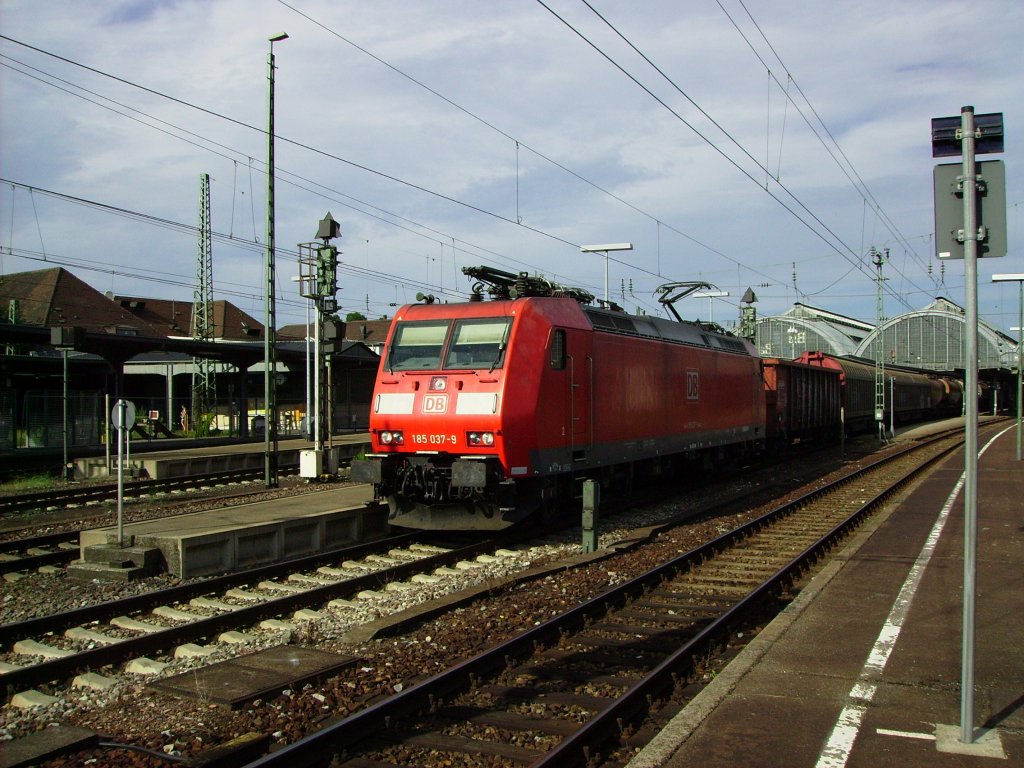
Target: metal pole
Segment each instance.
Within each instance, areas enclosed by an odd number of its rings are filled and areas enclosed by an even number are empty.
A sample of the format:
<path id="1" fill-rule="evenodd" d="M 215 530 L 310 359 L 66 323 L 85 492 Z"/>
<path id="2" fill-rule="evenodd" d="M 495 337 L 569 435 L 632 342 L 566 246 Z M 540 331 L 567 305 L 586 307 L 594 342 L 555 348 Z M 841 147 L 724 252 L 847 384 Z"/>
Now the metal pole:
<path id="1" fill-rule="evenodd" d="M 110 427 L 110 419 L 109 414 L 111 413 L 110 398 L 109 393 L 105 394 L 104 411 L 105 411 L 104 426 L 105 431 L 104 434 L 105 454 L 107 475 L 109 477 L 111 468 L 110 465 L 111 456 L 110 441 L 111 434 Z"/>
<path id="2" fill-rule="evenodd" d="M 127 402 L 122 397 L 117 403 L 119 417 L 116 429 L 118 437 L 118 461 L 117 484 L 117 533 L 119 546 L 124 546 L 123 505 L 123 475 L 125 430 L 127 414 Z"/>
<path id="3" fill-rule="evenodd" d="M 174 413 L 173 408 L 173 386 L 174 364 L 169 362 L 166 367 L 166 403 L 166 425 L 169 430 L 173 430 Z"/>
<path id="4" fill-rule="evenodd" d="M 604 298 L 607 307 L 610 296 L 609 298 L 609 260 L 608 251 L 604 251 L 605 259 L 604 291 Z"/>
<path id="5" fill-rule="evenodd" d="M 276 328 L 275 264 L 274 135 L 274 63 L 273 42 L 285 39 L 287 35 L 282 34 L 269 38 L 268 71 L 267 180 L 265 275 L 265 309 L 264 356 L 265 360 L 264 389 L 265 413 L 265 487 L 278 487 L 277 449 L 276 388 Z"/>
<path id="6" fill-rule="evenodd" d="M 310 368 L 311 360 L 310 319 L 310 308 L 311 302 L 307 297 L 306 302 L 306 327 L 305 342 L 306 364 L 305 393 L 305 410 L 306 430 L 307 436 L 311 436 L 312 416 L 310 407 L 311 405 L 311 372 Z"/>
<path id="7" fill-rule="evenodd" d="M 333 392 L 333 353 L 329 353 L 326 357 L 327 378 L 326 385 L 326 415 L 325 415 L 327 434 L 327 447 L 330 452 L 333 448 L 334 401 Z"/>
<path id="8" fill-rule="evenodd" d="M 1017 353 L 1017 428 L 1016 458 L 1018 462 L 1022 460 L 1022 389 L 1022 368 L 1024 368 L 1024 280 L 1018 282 L 1019 290 L 1018 333 L 1019 335 Z"/>
<path id="9" fill-rule="evenodd" d="M 319 452 L 323 450 L 322 413 L 322 361 L 320 335 L 322 316 L 319 304 L 315 312 L 316 320 L 314 342 L 314 358 L 315 362 L 314 375 L 314 397 L 315 401 L 314 416 L 314 449 Z"/>
<path id="10" fill-rule="evenodd" d="M 583 489 L 583 499 L 581 525 L 582 531 L 582 552 L 587 553 L 596 551 L 598 547 L 599 527 L 600 487 L 594 479 L 584 480 Z"/>
<path id="11" fill-rule="evenodd" d="M 895 421 L 894 423 L 896 406 L 895 393 L 895 377 L 890 377 L 890 435 L 893 440 L 895 439 Z"/>
<path id="12" fill-rule="evenodd" d="M 65 481 L 71 479 L 68 469 L 69 465 L 69 428 L 68 379 L 69 375 L 68 366 L 68 350 L 64 347 L 61 351 L 63 360 L 63 463 L 62 476 Z"/>
<path id="13" fill-rule="evenodd" d="M 978 438 L 978 338 L 977 274 L 978 230 L 976 206 L 975 128 L 973 106 L 964 106 L 961 114 L 963 196 L 966 293 L 965 323 L 966 413 L 965 434 L 964 547 L 963 625 L 960 741 L 970 744 L 974 739 L 974 667 L 977 504 Z"/>
<path id="14" fill-rule="evenodd" d="M 1018 306 L 1018 327 L 1009 329 L 1019 332 L 1018 344 L 1016 346 L 1016 378 L 1017 382 L 1016 397 L 1016 461 L 1022 461 L 1022 430 L 1024 430 L 1024 418 L 1022 418 L 1022 397 L 1023 391 L 1022 383 L 1024 356 L 1024 273 L 1016 273 L 1014 274 L 996 274 L 992 276 L 992 282 L 1000 282 L 1017 281 L 1019 293 Z"/>
<path id="15" fill-rule="evenodd" d="M 126 426 L 125 437 L 125 460 L 129 467 L 129 472 L 132 472 L 131 463 L 131 432 L 134 425 L 134 419 L 132 424 Z"/>

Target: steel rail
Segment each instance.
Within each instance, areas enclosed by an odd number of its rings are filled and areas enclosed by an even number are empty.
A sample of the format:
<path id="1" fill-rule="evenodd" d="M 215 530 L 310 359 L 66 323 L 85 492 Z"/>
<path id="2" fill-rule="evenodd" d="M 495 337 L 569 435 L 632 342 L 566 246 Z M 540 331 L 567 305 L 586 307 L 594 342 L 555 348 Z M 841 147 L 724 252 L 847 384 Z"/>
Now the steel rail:
<path id="1" fill-rule="evenodd" d="M 19 512 L 39 510 L 44 505 L 54 506 L 75 503 L 103 502 L 117 499 L 117 485 L 109 483 L 4 496 L 0 497 L 0 517 Z M 124 497 L 135 497 L 165 490 L 175 490 L 227 479 L 259 479 L 263 470 L 247 469 L 235 469 L 169 479 L 148 479 L 125 482 L 122 487 Z M 297 473 L 298 467 L 284 468 L 289 469 Z"/>
<path id="2" fill-rule="evenodd" d="M 491 542 L 476 542 L 469 546 L 429 556 L 353 578 L 268 600 L 249 606 L 241 606 L 229 612 L 220 613 L 139 637 L 115 641 L 110 644 L 0 674 L 0 684 L 6 686 L 8 692 L 52 681 L 65 679 L 85 669 L 98 669 L 141 654 L 163 651 L 175 645 L 209 637 L 240 626 L 249 626 L 269 617 L 282 615 L 310 605 L 321 604 L 337 597 L 384 585 L 390 581 L 404 579 L 427 568 L 434 568 L 478 554 Z M 244 583 L 258 578 L 250 571 L 244 574 Z M 202 594 L 210 593 L 209 582 L 203 582 Z M 408 534 L 403 538 L 412 538 L 417 534 Z M 153 595 L 143 595 L 145 599 L 150 600 Z"/>
<path id="3" fill-rule="evenodd" d="M 258 580 L 270 579 L 289 572 L 316 567 L 340 558 L 359 558 L 385 547 L 401 546 L 417 540 L 421 536 L 414 531 L 400 535 L 270 564 L 114 600 L 81 607 L 50 615 L 0 625 L 0 645 L 92 622 L 151 609 L 162 604 L 180 602 Z"/>
<path id="4" fill-rule="evenodd" d="M 918 466 L 910 469 L 899 479 L 867 501 L 845 519 L 792 559 L 780 569 L 664 660 L 637 684 L 628 690 L 569 737 L 532 764 L 531 768 L 586 766 L 600 747 L 619 734 L 621 727 L 649 709 L 648 702 L 672 687 L 678 676 L 692 669 L 693 661 L 724 637 L 767 597 L 794 581 L 805 568 L 829 549 L 852 528 L 916 476 L 961 446 L 957 443 Z"/>
<path id="5" fill-rule="evenodd" d="M 0 553 L 13 553 L 26 550 L 30 548 L 54 546 L 60 543 L 75 540 L 81 531 L 76 530 L 45 534 L 0 542 Z"/>
<path id="6" fill-rule="evenodd" d="M 45 553 L 21 555 L 15 559 L 5 560 L 0 560 L 0 575 L 20 571 L 35 570 L 41 567 L 49 565 L 57 566 L 64 565 L 80 556 L 79 549 L 71 549 L 57 550 Z"/>
<path id="7" fill-rule="evenodd" d="M 587 621 L 625 603 L 651 586 L 714 556 L 737 541 L 813 501 L 905 455 L 944 438 L 938 438 L 911 446 L 863 467 L 829 485 L 811 491 L 668 562 L 658 566 L 492 648 L 320 730 L 250 763 L 245 768 L 292 768 L 322 764 L 354 744 L 387 729 L 391 724 L 425 709 L 438 701 L 464 691 L 472 682 L 502 671 L 512 659 L 524 659 L 562 634 L 583 626 Z M 656 671 L 599 714 L 601 725 L 584 725 L 576 735 L 565 739 L 557 757 L 543 756 L 535 765 L 585 765 L 595 745 L 618 733 L 618 726 L 610 727 L 621 717 L 632 718 L 651 690 L 660 690 L 666 685 L 665 676 L 682 667 L 712 634 L 709 627 L 656 667 Z M 738 620 L 742 606 L 749 607 L 805 565 L 808 560 L 866 513 L 863 507 L 835 527 L 717 620 L 718 632 Z M 898 485 L 957 447 L 959 443 L 908 473 Z M 894 491 L 890 487 L 876 496 L 881 499 Z"/>

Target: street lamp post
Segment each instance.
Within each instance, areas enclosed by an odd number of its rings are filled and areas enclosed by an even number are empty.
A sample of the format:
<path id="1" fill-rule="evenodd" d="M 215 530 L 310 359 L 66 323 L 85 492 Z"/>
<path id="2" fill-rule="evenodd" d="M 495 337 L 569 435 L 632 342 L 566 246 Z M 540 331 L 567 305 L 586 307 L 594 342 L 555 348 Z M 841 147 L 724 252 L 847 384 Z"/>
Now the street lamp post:
<path id="1" fill-rule="evenodd" d="M 730 295 L 729 291 L 711 290 L 694 292 L 692 295 L 695 298 L 708 298 L 709 302 L 709 321 L 713 323 L 713 302 L 714 298 L 729 297 Z"/>
<path id="2" fill-rule="evenodd" d="M 1016 457 L 1018 461 L 1022 461 L 1022 422 L 1022 389 L 1022 365 L 1024 365 L 1024 273 L 1014 273 L 1010 274 L 994 274 L 991 282 L 1017 282 L 1019 287 L 1018 318 L 1018 325 L 1016 329 L 1019 335 L 1017 350 L 1017 389 L 1016 402 L 1017 406 Z"/>
<path id="3" fill-rule="evenodd" d="M 73 327 L 53 327 L 51 331 L 51 343 L 61 351 L 63 367 L 62 386 L 63 391 L 62 404 L 63 465 L 61 475 L 64 480 L 72 480 L 74 476 L 73 468 L 69 459 L 69 440 L 70 430 L 69 407 L 69 368 L 68 359 L 69 351 L 75 349 L 79 344 L 83 335 L 82 329 Z"/>
<path id="4" fill-rule="evenodd" d="M 274 84 L 275 74 L 273 44 L 288 38 L 287 33 L 280 33 L 269 38 L 268 73 L 267 181 L 265 273 L 264 390 L 265 414 L 265 476 L 265 487 L 278 487 L 276 405 L 276 336 L 275 257 L 274 144 Z"/>
<path id="5" fill-rule="evenodd" d="M 593 252 L 604 253 L 605 259 L 604 290 L 604 300 L 606 307 L 609 303 L 609 260 L 608 253 L 611 251 L 622 251 L 633 250 L 633 243 L 618 243 L 616 244 L 602 244 L 581 246 L 580 250 L 584 253 Z"/>

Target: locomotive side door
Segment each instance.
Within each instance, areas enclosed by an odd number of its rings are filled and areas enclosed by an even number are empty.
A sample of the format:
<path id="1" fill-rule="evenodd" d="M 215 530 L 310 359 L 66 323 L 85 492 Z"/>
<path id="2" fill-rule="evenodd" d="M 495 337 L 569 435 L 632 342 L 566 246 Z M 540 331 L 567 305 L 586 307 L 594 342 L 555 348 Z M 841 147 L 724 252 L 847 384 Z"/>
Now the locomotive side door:
<path id="1" fill-rule="evenodd" d="M 568 374 L 569 424 L 567 432 L 570 437 L 570 446 L 574 462 L 585 459 L 587 453 L 593 446 L 593 394 L 594 362 L 591 355 L 590 344 L 591 335 L 577 330 L 567 329 L 565 333 L 566 343 L 566 365 Z"/>

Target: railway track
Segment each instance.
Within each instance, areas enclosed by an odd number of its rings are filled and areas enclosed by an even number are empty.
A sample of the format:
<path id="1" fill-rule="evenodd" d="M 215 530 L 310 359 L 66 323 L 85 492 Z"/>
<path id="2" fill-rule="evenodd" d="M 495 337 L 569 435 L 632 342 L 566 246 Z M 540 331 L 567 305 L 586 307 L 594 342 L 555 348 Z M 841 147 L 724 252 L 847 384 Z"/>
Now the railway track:
<path id="1" fill-rule="evenodd" d="M 49 511 L 58 506 L 59 497 L 65 499 L 64 509 L 76 512 L 73 519 L 65 519 L 67 512 L 56 519 L 47 518 L 46 525 L 57 529 L 72 522 L 78 526 L 95 521 L 101 525 L 114 511 L 102 500 L 112 493 L 107 502 L 116 500 L 117 491 L 105 485 L 71 490 L 19 496 L 11 504 L 19 510 L 0 514 L 0 552 L 0 574 L 34 571 L 46 566 L 64 567 L 79 556 L 80 548 L 78 544 L 81 528 L 76 527 L 45 534 L 22 536 L 23 531 L 36 529 L 43 523 L 38 521 L 26 526 L 22 520 L 33 516 L 25 510 L 45 507 Z M 127 499 L 144 499 L 178 491 L 201 490 L 235 485 L 242 482 L 262 479 L 262 473 L 247 470 L 243 472 L 232 471 L 171 481 L 142 481 Z M 217 494 L 203 494 L 202 500 L 222 502 L 233 499 L 246 499 L 262 492 L 250 490 L 231 490 Z M 169 507 L 191 503 L 194 497 L 170 502 Z M 128 522 L 136 518 L 135 513 L 129 513 Z M 170 517 L 174 512 L 166 511 L 161 516 Z M 83 498 L 91 499 L 82 507 Z M 0 498 L 0 510 L 6 500 Z M 33 505 L 31 499 L 39 500 L 38 505 Z"/>
<path id="2" fill-rule="evenodd" d="M 340 596 L 355 594 L 405 580 L 435 581 L 431 571 L 453 565 L 469 569 L 467 561 L 485 552 L 511 546 L 557 531 L 558 527 L 533 527 L 528 531 L 513 531 L 425 557 L 422 551 L 409 561 L 388 568 L 379 565 L 393 555 L 395 547 L 404 547 L 431 534 L 411 533 L 334 552 L 324 553 L 138 595 L 17 622 L 0 625 L 0 649 L 12 649 L 33 663 L 18 664 L 0 677 L 8 695 L 28 687 L 61 682 L 83 670 L 111 667 L 143 654 L 165 651 L 192 641 L 206 639 L 228 631 L 248 628 L 268 618 L 282 618 L 303 608 L 321 607 Z M 698 514 L 713 514 L 750 496 L 747 492 L 699 507 Z M 33 539 L 41 545 L 59 540 L 64 534 L 54 534 Z M 327 563 L 341 560 L 350 571 L 344 575 Z M 375 565 L 353 564 L 353 559 L 368 557 Z M 234 594 L 254 603 L 242 606 L 230 597 Z M 22 560 L 10 563 L 12 568 L 24 569 Z M 88 645 L 76 653 L 67 646 Z M 649 530 L 653 532 L 673 523 L 664 523 Z M 55 648 L 52 637 L 64 635 Z M 196 609 L 212 615 L 187 614 Z M 166 626 L 171 616 L 178 626 Z"/>
<path id="3" fill-rule="evenodd" d="M 83 671 L 111 667 L 148 654 L 170 652 L 184 644 L 216 638 L 223 633 L 258 626 L 262 621 L 292 616 L 297 610 L 322 608 L 335 599 L 352 597 L 364 591 L 383 589 L 392 584 L 475 558 L 495 545 L 493 541 L 475 541 L 468 545 L 444 547 L 422 544 L 423 534 L 415 532 L 196 582 L 0 626 L 0 647 L 11 649 L 22 664 L 15 662 L 0 678 L 8 696 L 31 687 L 62 682 Z"/>
<path id="4" fill-rule="evenodd" d="M 595 766 L 629 739 L 637 722 L 651 715 L 651 703 L 669 694 L 740 625 L 762 623 L 767 599 L 786 591 L 830 548 L 914 475 L 963 443 L 959 434 L 914 445 L 772 511 L 502 643 L 314 733 L 252 763 L 250 767 L 334 765 L 359 768 L 437 764 L 468 765 Z"/>
<path id="5" fill-rule="evenodd" d="M 0 497 L 0 519 L 21 513 L 37 511 L 48 511 L 65 508 L 85 508 L 116 501 L 118 494 L 117 483 L 81 484 L 69 487 Z M 205 486 L 253 481 L 263 479 L 263 469 L 239 469 L 163 480 L 149 479 L 131 481 L 123 483 L 123 497 L 127 499 L 140 498 L 157 494 L 178 492 Z M 297 467 L 282 467 L 282 474 L 294 474 L 298 471 Z"/>
<path id="6" fill-rule="evenodd" d="M 0 575 L 15 572 L 36 570 L 46 566 L 63 567 L 79 556 L 80 550 L 78 539 L 80 530 L 48 534 L 0 542 Z"/>

